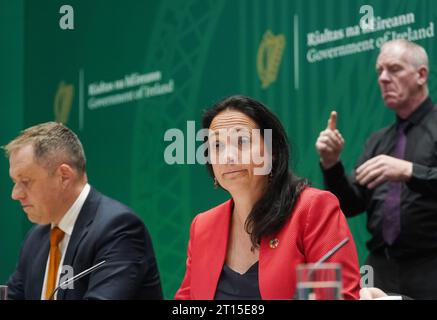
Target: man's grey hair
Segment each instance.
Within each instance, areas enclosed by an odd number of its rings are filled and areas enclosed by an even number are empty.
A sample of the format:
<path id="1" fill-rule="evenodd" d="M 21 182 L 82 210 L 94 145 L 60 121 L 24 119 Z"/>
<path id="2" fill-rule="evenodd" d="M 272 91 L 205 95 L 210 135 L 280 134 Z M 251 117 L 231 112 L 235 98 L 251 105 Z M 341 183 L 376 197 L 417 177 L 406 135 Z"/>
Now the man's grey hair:
<path id="1" fill-rule="evenodd" d="M 405 39 L 395 39 L 397 40 L 388 41 L 381 47 L 380 52 L 384 51 L 387 48 L 392 46 L 397 45 L 401 46 L 406 49 L 407 56 L 409 61 L 415 68 L 419 68 L 421 66 L 426 66 L 429 71 L 429 61 L 428 56 L 425 49 L 421 46 L 413 42 L 409 41 Z"/>
<path id="2" fill-rule="evenodd" d="M 86 160 L 82 144 L 75 133 L 61 123 L 52 122 L 48 122 L 33 126 L 24 130 L 13 140 L 3 147 L 7 157 L 16 151 L 27 145 L 33 145 L 34 160 L 42 166 L 51 171 L 56 169 L 60 164 L 65 163 L 76 169 L 80 174 L 84 174 L 86 170 Z"/>

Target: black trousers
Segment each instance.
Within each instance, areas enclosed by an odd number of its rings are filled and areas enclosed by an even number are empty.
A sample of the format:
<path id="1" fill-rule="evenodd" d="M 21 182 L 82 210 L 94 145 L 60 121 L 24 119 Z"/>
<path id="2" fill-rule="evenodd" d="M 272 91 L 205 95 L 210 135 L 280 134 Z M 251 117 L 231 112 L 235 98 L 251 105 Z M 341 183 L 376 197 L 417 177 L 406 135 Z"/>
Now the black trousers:
<path id="1" fill-rule="evenodd" d="M 437 251 L 436 253 L 420 257 L 416 257 L 408 259 L 395 259 L 383 253 L 370 253 L 367 259 L 366 264 L 373 267 L 374 279 L 374 286 L 381 289 L 386 292 L 401 294 L 416 299 L 426 300 L 429 299 L 437 299 Z"/>

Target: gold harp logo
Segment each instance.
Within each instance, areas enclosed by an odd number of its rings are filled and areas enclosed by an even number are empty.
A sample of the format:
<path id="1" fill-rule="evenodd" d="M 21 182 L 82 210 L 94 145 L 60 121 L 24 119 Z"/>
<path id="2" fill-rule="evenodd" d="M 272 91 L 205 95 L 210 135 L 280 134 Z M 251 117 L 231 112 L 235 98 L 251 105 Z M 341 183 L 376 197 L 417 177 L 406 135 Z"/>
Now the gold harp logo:
<path id="1" fill-rule="evenodd" d="M 270 30 L 267 30 L 263 36 L 263 38 L 258 49 L 257 62 L 257 67 L 258 75 L 261 81 L 262 87 L 264 89 L 268 88 L 270 84 L 276 81 L 279 67 L 281 63 L 283 52 L 285 45 L 285 36 L 281 34 L 281 35 L 274 36 Z"/>
<path id="2" fill-rule="evenodd" d="M 65 124 L 68 122 L 69 115 L 71 110 L 74 93 L 74 86 L 70 84 L 65 84 L 63 80 L 59 84 L 54 100 L 54 107 L 55 121 Z"/>

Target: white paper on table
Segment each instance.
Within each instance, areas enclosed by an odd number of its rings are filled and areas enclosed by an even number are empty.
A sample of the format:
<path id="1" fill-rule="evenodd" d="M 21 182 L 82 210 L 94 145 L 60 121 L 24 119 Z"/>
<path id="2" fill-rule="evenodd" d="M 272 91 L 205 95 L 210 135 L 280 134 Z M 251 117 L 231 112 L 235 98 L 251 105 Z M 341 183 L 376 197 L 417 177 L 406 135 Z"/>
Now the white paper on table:
<path id="1" fill-rule="evenodd" d="M 402 296 L 397 295 L 393 295 L 391 296 L 386 296 L 378 298 L 372 299 L 375 300 L 403 300 L 402 297 Z"/>

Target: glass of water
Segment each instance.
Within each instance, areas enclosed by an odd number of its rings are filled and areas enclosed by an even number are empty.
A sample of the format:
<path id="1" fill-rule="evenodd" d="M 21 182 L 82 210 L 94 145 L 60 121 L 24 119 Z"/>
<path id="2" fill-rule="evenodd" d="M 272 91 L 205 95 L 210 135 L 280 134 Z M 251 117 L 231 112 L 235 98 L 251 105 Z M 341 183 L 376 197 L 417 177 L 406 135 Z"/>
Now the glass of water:
<path id="1" fill-rule="evenodd" d="M 300 300 L 342 300 L 342 288 L 341 265 L 337 263 L 323 263 L 321 264 L 301 264 L 297 266 L 297 298 Z"/>
<path id="2" fill-rule="evenodd" d="M 0 285 L 0 300 L 7 300 L 8 298 L 8 287 L 5 285 Z"/>

